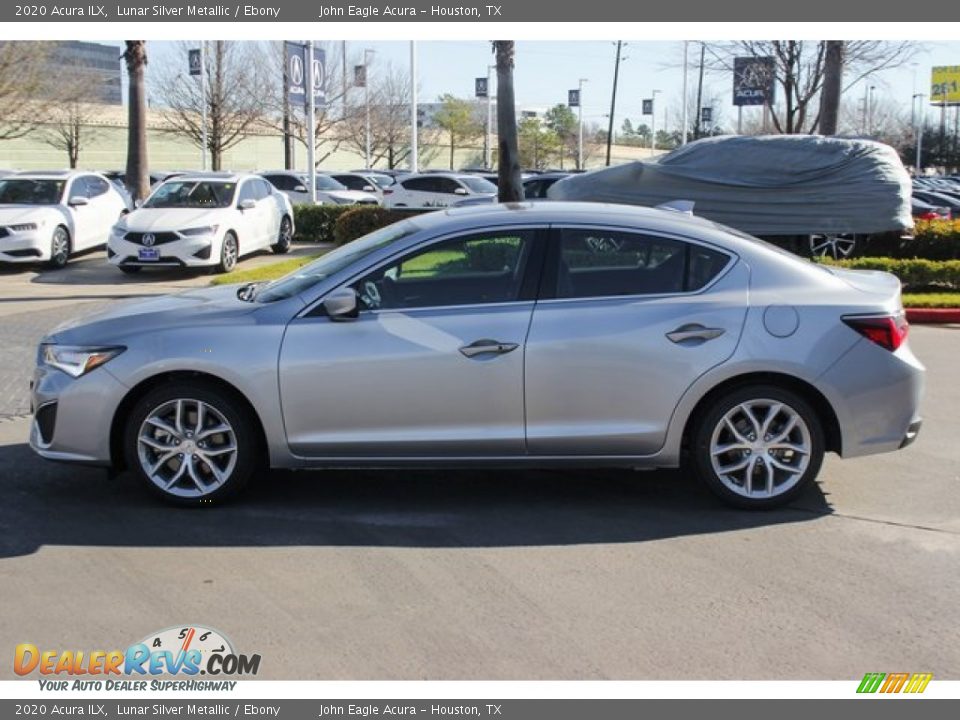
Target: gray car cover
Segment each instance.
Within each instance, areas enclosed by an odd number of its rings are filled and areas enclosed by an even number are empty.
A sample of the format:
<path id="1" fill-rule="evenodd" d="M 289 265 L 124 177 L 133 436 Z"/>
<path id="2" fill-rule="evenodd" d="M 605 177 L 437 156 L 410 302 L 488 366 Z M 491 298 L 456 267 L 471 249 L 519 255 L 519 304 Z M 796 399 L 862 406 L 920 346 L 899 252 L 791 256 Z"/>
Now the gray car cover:
<path id="1" fill-rule="evenodd" d="M 703 139 L 685 145 L 651 162 L 634 162 L 565 178 L 548 189 L 549 199 L 604 202 L 634 205 L 655 206 L 678 200 L 695 201 L 694 214 L 760 236 L 850 233 L 863 234 L 912 229 L 911 180 L 894 149 L 876 141 L 815 136 L 781 135 L 754 137 L 724 136 Z"/>

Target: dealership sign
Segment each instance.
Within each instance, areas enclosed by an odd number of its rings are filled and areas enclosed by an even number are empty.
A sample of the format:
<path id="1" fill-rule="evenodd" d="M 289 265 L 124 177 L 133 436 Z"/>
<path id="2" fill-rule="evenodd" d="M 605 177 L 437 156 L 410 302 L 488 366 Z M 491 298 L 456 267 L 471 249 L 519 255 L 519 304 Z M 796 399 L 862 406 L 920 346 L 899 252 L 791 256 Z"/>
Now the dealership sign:
<path id="1" fill-rule="evenodd" d="M 774 100 L 775 75 L 775 61 L 773 57 L 736 57 L 734 63 L 733 103 L 735 106 L 772 104 Z"/>
<path id="2" fill-rule="evenodd" d="M 932 68 L 930 98 L 931 103 L 940 104 L 956 105 L 960 104 L 960 66 L 938 66 Z"/>

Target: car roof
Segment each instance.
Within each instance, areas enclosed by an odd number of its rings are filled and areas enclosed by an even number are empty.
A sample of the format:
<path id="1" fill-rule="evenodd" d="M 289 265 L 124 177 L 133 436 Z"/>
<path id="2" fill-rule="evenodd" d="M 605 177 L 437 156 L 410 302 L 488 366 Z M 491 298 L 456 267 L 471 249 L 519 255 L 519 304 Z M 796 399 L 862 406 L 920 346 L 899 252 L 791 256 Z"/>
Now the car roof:
<path id="1" fill-rule="evenodd" d="M 100 174 L 93 171 L 67 170 L 33 170 L 31 171 L 22 171 L 14 173 L 15 177 L 35 179 L 68 179 L 79 175 L 94 174 Z"/>
<path id="2" fill-rule="evenodd" d="M 177 174 L 167 179 L 181 181 L 189 181 L 216 180 L 236 183 L 244 179 L 259 176 L 253 173 L 214 172 L 191 172 L 187 173 Z"/>
<path id="3" fill-rule="evenodd" d="M 475 174 L 454 171 L 432 170 L 419 173 L 408 174 L 403 177 L 401 181 L 406 181 L 413 178 L 426 177 L 447 177 L 455 179 L 474 179 L 479 176 Z"/>

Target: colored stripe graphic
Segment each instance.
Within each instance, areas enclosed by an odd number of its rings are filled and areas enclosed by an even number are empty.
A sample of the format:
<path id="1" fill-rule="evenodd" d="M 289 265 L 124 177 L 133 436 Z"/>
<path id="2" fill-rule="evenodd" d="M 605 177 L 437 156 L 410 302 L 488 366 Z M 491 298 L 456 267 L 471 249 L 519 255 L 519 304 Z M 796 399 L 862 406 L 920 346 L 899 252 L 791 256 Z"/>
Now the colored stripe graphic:
<path id="1" fill-rule="evenodd" d="M 904 691 L 906 693 L 923 693 L 933 676 L 931 673 L 914 673 L 911 677 Z"/>
<path id="2" fill-rule="evenodd" d="M 885 676 L 885 673 L 866 673 L 863 678 L 860 685 L 857 690 L 857 693 L 872 693 L 876 692 Z"/>
<path id="3" fill-rule="evenodd" d="M 933 677 L 932 673 L 866 673 L 857 689 L 856 693 L 869 694 L 880 692 L 886 694 L 899 693 L 907 693 L 916 694 L 923 693 L 929 683 Z"/>

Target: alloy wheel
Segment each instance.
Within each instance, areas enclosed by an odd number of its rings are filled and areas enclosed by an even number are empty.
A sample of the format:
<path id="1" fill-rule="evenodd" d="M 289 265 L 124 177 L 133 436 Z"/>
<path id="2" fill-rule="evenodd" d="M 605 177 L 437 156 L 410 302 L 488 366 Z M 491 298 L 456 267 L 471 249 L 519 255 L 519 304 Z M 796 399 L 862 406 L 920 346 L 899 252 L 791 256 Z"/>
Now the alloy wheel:
<path id="1" fill-rule="evenodd" d="M 809 244 L 810 256 L 815 257 L 830 257 L 834 259 L 843 259 L 848 257 L 856 250 L 857 240 L 856 235 L 846 234 L 815 234 L 810 236 Z"/>

